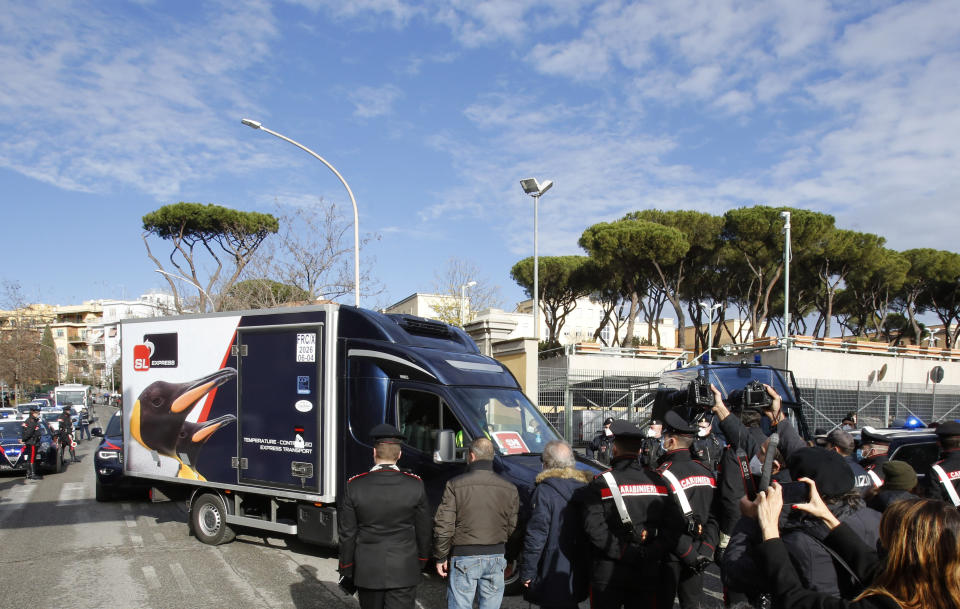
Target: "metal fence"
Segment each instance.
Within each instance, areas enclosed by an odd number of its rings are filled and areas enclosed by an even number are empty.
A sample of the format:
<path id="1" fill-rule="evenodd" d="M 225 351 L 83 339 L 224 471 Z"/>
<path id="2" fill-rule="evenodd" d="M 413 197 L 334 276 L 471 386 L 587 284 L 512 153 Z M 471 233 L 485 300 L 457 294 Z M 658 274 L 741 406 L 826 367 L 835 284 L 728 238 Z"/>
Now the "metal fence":
<path id="1" fill-rule="evenodd" d="M 858 426 L 870 425 L 876 427 L 901 426 L 909 417 L 914 417 L 926 424 L 943 420 L 960 418 L 960 387 L 956 385 L 860 382 L 819 379 L 797 379 L 800 395 L 811 430 L 822 429 L 827 431 L 839 425 L 848 412 L 857 412 Z"/>
<path id="2" fill-rule="evenodd" d="M 659 380 L 658 376 L 630 375 L 617 371 L 548 368 L 540 367 L 539 372 L 539 408 L 548 420 L 575 446 L 589 441 L 602 427 L 602 421 L 606 416 L 640 422 L 649 417 Z"/>
<path id="3" fill-rule="evenodd" d="M 910 417 L 916 417 L 925 424 L 948 419 L 960 419 L 960 386 L 931 384 L 875 383 L 819 379 L 797 379 L 800 400 L 811 432 L 817 429 L 829 430 L 839 425 L 848 412 L 857 412 L 859 426 L 870 425 L 877 427 L 900 426 Z M 649 418 L 660 376 L 634 376 L 612 371 L 539 367 L 539 408 L 548 420 L 574 445 L 581 445 L 589 441 L 601 429 L 603 419 L 609 416 L 643 423 Z"/>

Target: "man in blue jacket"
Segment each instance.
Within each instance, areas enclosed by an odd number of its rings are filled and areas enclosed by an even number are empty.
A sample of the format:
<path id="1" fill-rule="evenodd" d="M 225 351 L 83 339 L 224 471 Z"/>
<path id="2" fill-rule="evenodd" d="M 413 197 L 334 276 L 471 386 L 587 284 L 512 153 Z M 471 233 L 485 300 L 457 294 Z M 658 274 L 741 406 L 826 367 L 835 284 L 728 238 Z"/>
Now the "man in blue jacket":
<path id="1" fill-rule="evenodd" d="M 569 502 L 575 491 L 591 480 L 590 473 L 575 468 L 576 462 L 571 447 L 563 441 L 550 441 L 544 448 L 542 455 L 543 470 L 536 478 L 537 486 L 532 497 L 532 513 L 527 525 L 521 564 L 520 577 L 526 587 L 525 598 L 545 609 L 573 609 L 587 597 L 589 581 L 588 562 L 589 551 L 576 505 Z"/>

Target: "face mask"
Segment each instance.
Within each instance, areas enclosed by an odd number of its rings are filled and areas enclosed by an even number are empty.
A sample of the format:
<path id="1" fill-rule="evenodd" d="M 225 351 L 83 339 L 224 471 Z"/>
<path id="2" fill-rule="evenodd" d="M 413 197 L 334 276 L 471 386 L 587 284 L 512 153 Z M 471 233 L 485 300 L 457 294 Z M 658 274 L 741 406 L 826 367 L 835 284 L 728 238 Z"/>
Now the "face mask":
<path id="1" fill-rule="evenodd" d="M 699 428 L 697 433 L 698 437 L 706 437 L 709 433 L 707 429 L 705 428 Z"/>
<path id="2" fill-rule="evenodd" d="M 612 436 L 613 434 L 610 430 L 609 428 L 604 428 L 604 435 L 607 436 Z"/>
<path id="3" fill-rule="evenodd" d="M 763 464 L 755 454 L 750 461 L 750 470 L 753 475 L 760 476 L 762 473 Z"/>
<path id="4" fill-rule="evenodd" d="M 652 428 L 647 427 L 646 433 L 647 437 L 657 437 L 657 435 L 656 431 Z"/>
<path id="5" fill-rule="evenodd" d="M 662 437 L 660 438 L 659 439 L 659 444 L 661 452 L 667 452 L 666 446 L 665 445 L 665 441 L 663 437 Z"/>
<path id="6" fill-rule="evenodd" d="M 863 460 L 863 453 L 862 449 L 857 448 L 855 452 L 855 457 L 858 462 Z"/>

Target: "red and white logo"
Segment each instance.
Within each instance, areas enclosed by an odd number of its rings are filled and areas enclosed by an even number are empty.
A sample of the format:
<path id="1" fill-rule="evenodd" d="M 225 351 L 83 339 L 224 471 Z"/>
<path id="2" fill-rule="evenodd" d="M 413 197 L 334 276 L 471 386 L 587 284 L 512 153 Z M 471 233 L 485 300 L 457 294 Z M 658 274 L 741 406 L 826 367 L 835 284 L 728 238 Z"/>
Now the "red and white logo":
<path id="1" fill-rule="evenodd" d="M 151 351 L 150 346 L 143 344 L 135 345 L 133 351 L 133 369 L 139 371 L 146 371 L 150 369 L 150 365 Z"/>

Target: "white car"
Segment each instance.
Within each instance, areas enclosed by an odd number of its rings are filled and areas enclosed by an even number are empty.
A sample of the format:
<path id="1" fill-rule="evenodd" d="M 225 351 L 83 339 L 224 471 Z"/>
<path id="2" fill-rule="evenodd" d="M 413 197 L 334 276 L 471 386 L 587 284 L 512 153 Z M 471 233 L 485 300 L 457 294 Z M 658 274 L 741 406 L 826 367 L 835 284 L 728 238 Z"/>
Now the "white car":
<path id="1" fill-rule="evenodd" d="M 7 419 L 20 420 L 20 414 L 16 408 L 2 407 L 4 408 L 0 408 L 0 419 Z"/>

